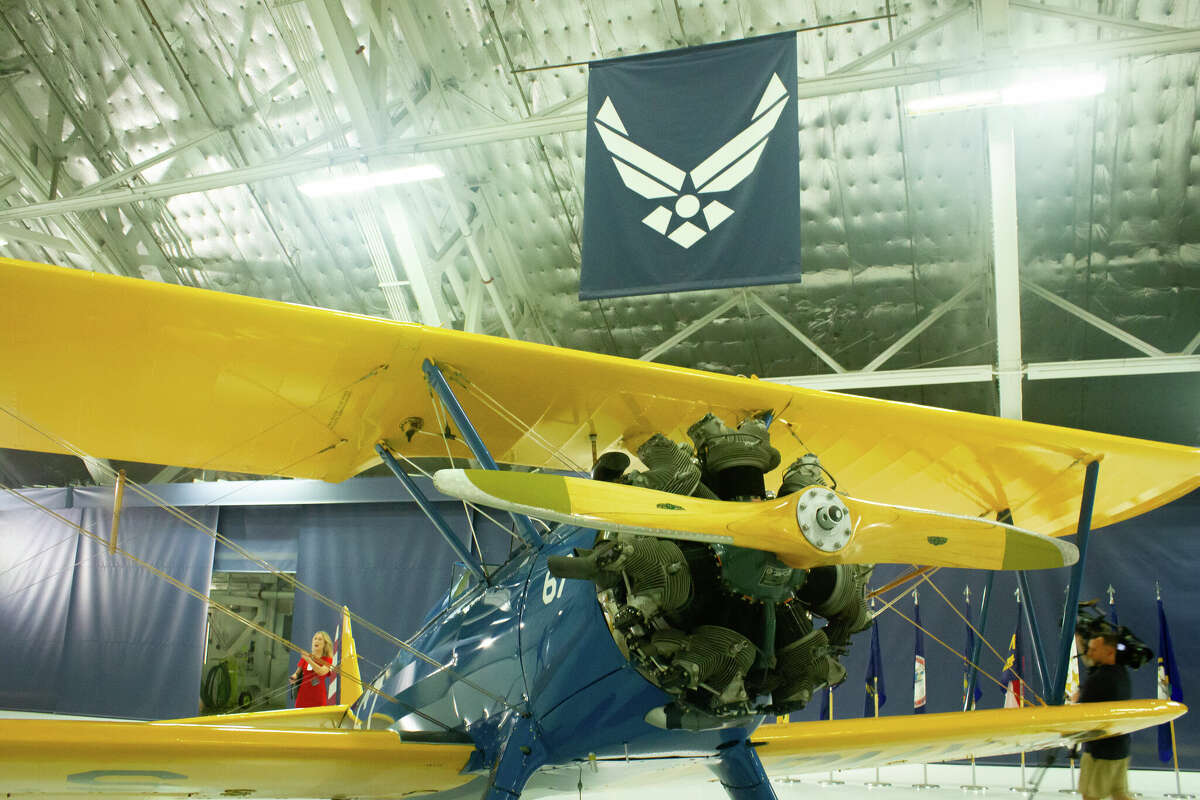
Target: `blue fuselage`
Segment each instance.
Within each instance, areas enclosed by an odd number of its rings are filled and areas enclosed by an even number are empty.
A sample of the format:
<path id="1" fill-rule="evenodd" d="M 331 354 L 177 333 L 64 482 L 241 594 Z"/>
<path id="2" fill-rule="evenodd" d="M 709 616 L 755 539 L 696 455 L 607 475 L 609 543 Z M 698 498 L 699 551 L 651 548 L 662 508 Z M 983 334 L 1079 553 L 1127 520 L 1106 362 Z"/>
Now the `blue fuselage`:
<path id="1" fill-rule="evenodd" d="M 500 720 L 513 713 L 529 714 L 549 765 L 590 758 L 634 758 L 663 755 L 712 755 L 720 743 L 747 737 L 743 728 L 698 732 L 659 729 L 643 721 L 647 711 L 670 702 L 672 697 L 648 681 L 629 662 L 613 640 L 591 581 L 558 579 L 547 571 L 547 556 L 570 554 L 575 547 L 591 547 L 595 531 L 563 526 L 549 535 L 545 547 L 520 553 L 493 575 L 491 585 L 477 584 L 457 598 L 448 599 L 410 643 L 444 668 L 437 667 L 403 650 L 372 684 L 381 693 L 367 692 L 356 712 L 361 724 L 410 731 L 465 731 L 484 753 L 493 752 Z"/>

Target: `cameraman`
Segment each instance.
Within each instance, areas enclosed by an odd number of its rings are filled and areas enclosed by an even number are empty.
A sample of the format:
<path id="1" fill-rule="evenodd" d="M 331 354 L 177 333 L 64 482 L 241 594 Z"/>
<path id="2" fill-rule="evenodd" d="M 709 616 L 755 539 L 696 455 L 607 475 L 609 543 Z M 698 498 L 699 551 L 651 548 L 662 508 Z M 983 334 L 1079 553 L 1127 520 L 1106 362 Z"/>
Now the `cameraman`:
<path id="1" fill-rule="evenodd" d="M 1130 800 L 1127 773 L 1130 760 L 1130 735 L 1123 734 L 1086 742 L 1080 766 L 1079 793 L 1087 800 L 1096 800 L 1110 796 L 1117 800 Z M 1115 633 L 1106 632 L 1089 639 L 1086 655 L 1094 665 L 1087 674 L 1073 700 L 1088 702 L 1127 700 L 1131 698 L 1131 683 L 1125 667 L 1116 664 L 1118 638 Z"/>

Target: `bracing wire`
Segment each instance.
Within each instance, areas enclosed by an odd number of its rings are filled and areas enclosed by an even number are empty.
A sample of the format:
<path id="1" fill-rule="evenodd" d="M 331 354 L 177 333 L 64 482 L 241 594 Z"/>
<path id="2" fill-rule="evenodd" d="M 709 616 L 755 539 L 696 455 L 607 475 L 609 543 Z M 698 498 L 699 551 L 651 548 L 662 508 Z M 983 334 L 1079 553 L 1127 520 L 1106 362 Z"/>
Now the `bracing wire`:
<path id="1" fill-rule="evenodd" d="M 257 623 L 238 614 L 230 607 L 213 599 L 119 546 L 114 546 L 103 537 L 70 520 L 13 488 L 0 484 L 0 488 L 101 545 L 112 548 L 118 554 L 193 597 L 220 611 L 274 642 L 301 655 L 307 654 L 305 650 Z M 448 731 L 451 727 L 362 680 L 344 672 L 339 665 L 331 668 L 339 677 L 356 681 L 364 691 L 371 692 Z"/>
<path id="2" fill-rule="evenodd" d="M 965 666 L 970 666 L 1002 688 L 1006 688 L 1004 683 L 971 660 L 969 654 L 962 654 L 924 627 L 918 624 L 898 609 L 895 604 L 911 591 L 906 588 L 874 612 L 872 618 L 876 618 L 886 610 L 890 610 L 921 631 L 962 661 Z M 936 569 L 928 571 L 915 570 L 906 577 L 919 577 L 918 584 L 927 584 L 966 622 L 972 631 L 997 657 L 1003 664 L 1006 660 L 982 635 L 974 626 L 970 624 L 953 603 L 949 601 L 933 582 L 930 577 Z M 1047 704 L 1020 675 L 1015 675 L 1023 688 L 1042 705 Z M 900 579 L 888 585 L 900 583 Z M 883 590 L 877 590 L 876 595 Z"/>
<path id="3" fill-rule="evenodd" d="M 516 532 L 483 511 L 477 506 L 465 500 L 461 500 L 464 510 L 464 514 L 469 520 L 470 514 L 465 513 L 467 508 L 473 508 L 495 524 L 519 542 L 523 541 Z M 444 431 L 448 430 L 448 426 L 443 415 L 444 407 L 439 398 L 430 392 L 434 413 L 437 418 L 439 430 Z M 421 468 L 406 456 L 400 455 L 403 460 L 425 477 L 432 479 L 432 475 L 427 471 Z M 441 438 L 446 450 L 448 459 L 453 463 L 453 457 L 450 453 L 449 441 L 443 433 Z M 479 547 L 477 539 L 475 541 L 477 552 Z M 472 525 L 472 534 L 474 537 L 474 529 Z"/>
<path id="4" fill-rule="evenodd" d="M 556 458 L 569 469 L 582 475 L 590 474 L 590 470 L 584 468 L 568 456 L 562 447 L 557 446 L 523 420 L 465 375 L 455 370 L 454 376 L 470 393 L 508 423 L 548 452 L 550 456 Z"/>
<path id="5" fill-rule="evenodd" d="M 138 482 L 126 479 L 126 488 L 144 498 L 182 522 L 203 533 L 247 560 L 256 564 L 275 577 L 333 610 L 341 613 L 342 606 L 324 594 L 298 580 L 294 575 L 280 571 L 264 560 L 182 510 L 170 504 Z M 353 611 L 347 611 L 351 620 L 389 643 L 432 666 L 453 676 L 467 686 L 508 708 L 513 708 L 505 699 L 489 691 L 452 669 L 449 665 L 441 663 Z M 39 428 L 8 409 L 0 406 L 0 409 L 66 450 L 82 458 L 91 458 L 88 454 L 71 444 Z M 41 508 L 73 528 L 77 526 L 9 487 L 0 485 L 4 489 L 26 502 Z M 115 479 L 117 472 L 94 458 L 97 467 Z M 244 619 L 235 614 L 235 618 Z"/>

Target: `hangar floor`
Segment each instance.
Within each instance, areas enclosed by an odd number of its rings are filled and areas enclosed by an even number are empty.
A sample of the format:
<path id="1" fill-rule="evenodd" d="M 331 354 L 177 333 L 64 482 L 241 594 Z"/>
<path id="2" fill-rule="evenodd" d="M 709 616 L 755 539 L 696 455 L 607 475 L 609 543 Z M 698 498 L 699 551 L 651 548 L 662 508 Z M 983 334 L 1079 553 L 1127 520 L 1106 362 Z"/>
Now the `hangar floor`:
<path id="1" fill-rule="evenodd" d="M 963 786 L 972 784 L 970 766 L 936 764 L 928 766 L 928 781 L 937 788 L 920 789 L 913 785 L 924 782 L 920 765 L 881 768 L 878 779 L 887 786 L 872 786 L 877 777 L 874 769 L 851 770 L 835 773 L 834 778 L 844 783 L 831 785 L 826 782 L 830 775 L 807 775 L 773 780 L 779 800 L 846 800 L 870 796 L 879 800 L 945 800 L 982 797 L 1000 798 L 1015 797 L 1063 798 L 1078 795 L 1070 790 L 1074 785 L 1068 768 L 1049 768 L 1042 777 L 1036 767 L 1027 767 L 1024 775 L 1028 786 L 1041 778 L 1037 793 L 1022 793 L 1016 789 L 1021 783 L 1020 767 L 992 766 L 977 766 L 974 784 L 985 788 L 968 791 Z M 1130 787 L 1135 797 L 1156 798 L 1175 796 L 1176 786 L 1174 771 L 1136 770 L 1130 772 Z M 690 800 L 723 800 L 728 797 L 716 782 L 707 782 L 703 788 L 692 786 L 685 787 Z M 1200 796 L 1200 772 L 1181 772 L 1181 788 L 1185 795 Z M 624 794 L 605 795 L 605 800 L 624 800 Z M 636 793 L 630 791 L 627 796 L 632 800 Z M 673 787 L 684 791 L 684 785 Z"/>

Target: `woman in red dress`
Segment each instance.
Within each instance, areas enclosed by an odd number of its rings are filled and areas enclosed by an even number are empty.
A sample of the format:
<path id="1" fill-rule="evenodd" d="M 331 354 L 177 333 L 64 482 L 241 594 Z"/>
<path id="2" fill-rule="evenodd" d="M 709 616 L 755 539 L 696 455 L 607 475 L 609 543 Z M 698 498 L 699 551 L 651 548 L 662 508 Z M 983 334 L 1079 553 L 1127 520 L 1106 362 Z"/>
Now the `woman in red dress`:
<path id="1" fill-rule="evenodd" d="M 297 685 L 296 708 L 323 706 L 328 703 L 328 681 L 333 673 L 332 666 L 333 645 L 329 634 L 324 631 L 319 631 L 312 636 L 311 653 L 303 653 L 296 670 L 290 677 L 292 683 Z"/>

